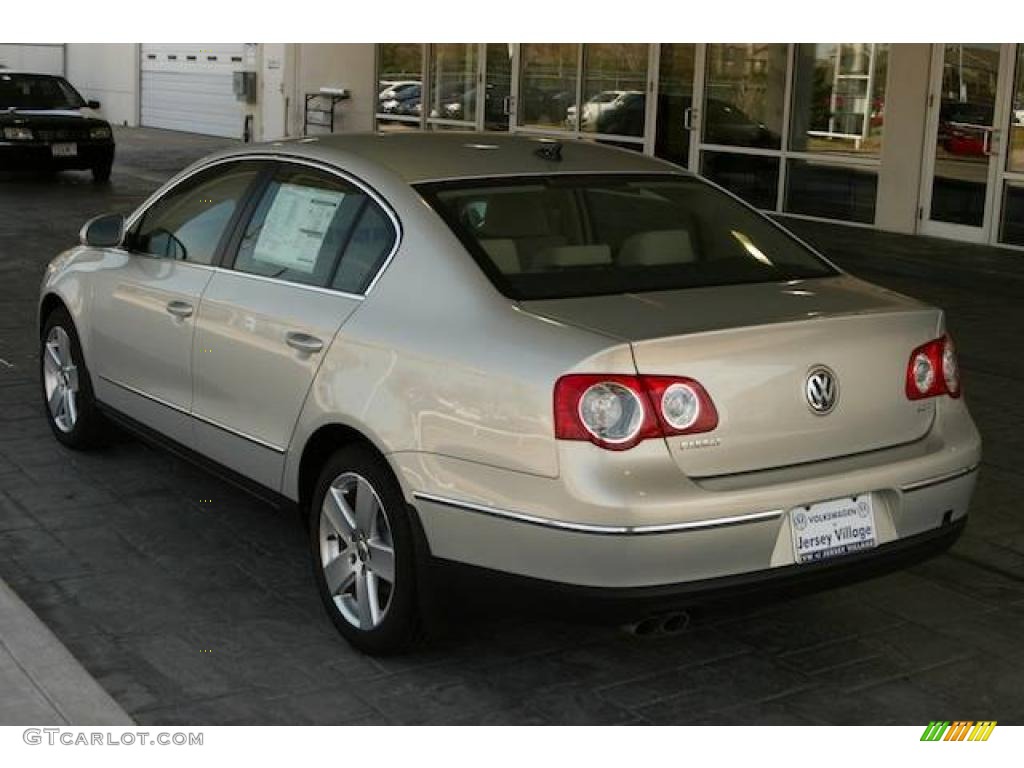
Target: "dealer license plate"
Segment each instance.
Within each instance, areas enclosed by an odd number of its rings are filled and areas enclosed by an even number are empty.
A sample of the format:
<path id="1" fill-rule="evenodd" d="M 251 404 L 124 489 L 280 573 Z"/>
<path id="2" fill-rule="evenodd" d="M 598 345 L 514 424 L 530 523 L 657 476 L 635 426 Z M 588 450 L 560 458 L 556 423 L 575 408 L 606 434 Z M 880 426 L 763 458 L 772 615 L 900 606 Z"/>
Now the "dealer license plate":
<path id="1" fill-rule="evenodd" d="M 796 561 L 802 563 L 817 561 L 875 547 L 877 543 L 875 521 L 871 494 L 865 494 L 854 497 L 846 497 L 795 508 L 790 511 L 790 521 Z"/>
<path id="2" fill-rule="evenodd" d="M 73 157 L 77 156 L 77 143 L 56 143 L 51 145 L 51 149 L 53 157 Z"/>

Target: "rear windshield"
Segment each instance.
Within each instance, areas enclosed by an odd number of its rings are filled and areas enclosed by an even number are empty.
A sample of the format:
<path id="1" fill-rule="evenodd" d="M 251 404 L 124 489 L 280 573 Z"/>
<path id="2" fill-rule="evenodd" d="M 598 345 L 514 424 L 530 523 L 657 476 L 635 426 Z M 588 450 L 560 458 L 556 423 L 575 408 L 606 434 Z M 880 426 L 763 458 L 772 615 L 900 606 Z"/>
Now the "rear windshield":
<path id="1" fill-rule="evenodd" d="M 695 178 L 663 174 L 640 176 L 572 175 L 441 183 L 420 186 L 419 190 L 463 242 L 502 294 L 517 300 L 563 298 L 824 277 L 836 274 L 833 268 L 771 222 L 719 190 Z"/>
<path id="2" fill-rule="evenodd" d="M 7 73 L 0 72 L 0 109 L 13 108 L 30 110 L 67 109 L 78 109 L 86 105 L 84 100 L 67 81 L 60 77 L 43 75 Z"/>

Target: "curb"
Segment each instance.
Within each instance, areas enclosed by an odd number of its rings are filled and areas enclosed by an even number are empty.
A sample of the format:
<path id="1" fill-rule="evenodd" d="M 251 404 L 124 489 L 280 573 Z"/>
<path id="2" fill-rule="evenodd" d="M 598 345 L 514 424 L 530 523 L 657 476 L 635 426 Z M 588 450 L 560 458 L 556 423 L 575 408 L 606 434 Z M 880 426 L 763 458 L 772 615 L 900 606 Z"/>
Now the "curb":
<path id="1" fill-rule="evenodd" d="M 0 700 L 0 725 L 38 725 L 42 719 L 48 724 L 80 726 L 132 726 L 134 721 L 89 674 L 56 637 L 4 582 L 0 579 L 0 679 L 4 693 Z"/>

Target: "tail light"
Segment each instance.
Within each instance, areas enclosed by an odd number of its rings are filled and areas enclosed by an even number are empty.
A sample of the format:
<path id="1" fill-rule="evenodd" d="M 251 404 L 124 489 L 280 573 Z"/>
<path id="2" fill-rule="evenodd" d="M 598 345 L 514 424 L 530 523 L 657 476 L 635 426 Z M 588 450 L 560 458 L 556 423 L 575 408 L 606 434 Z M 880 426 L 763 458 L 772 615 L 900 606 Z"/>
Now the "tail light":
<path id="1" fill-rule="evenodd" d="M 627 450 L 645 439 L 711 431 L 718 426 L 718 415 L 711 398 L 697 380 L 681 377 L 587 374 L 571 374 L 559 379 L 555 387 L 555 438 L 566 440 L 586 440 L 609 450 Z"/>
<path id="2" fill-rule="evenodd" d="M 952 339 L 944 335 L 915 349 L 911 354 L 907 369 L 905 391 L 909 400 L 918 400 L 943 395 L 959 398 L 961 391 L 958 364 Z"/>

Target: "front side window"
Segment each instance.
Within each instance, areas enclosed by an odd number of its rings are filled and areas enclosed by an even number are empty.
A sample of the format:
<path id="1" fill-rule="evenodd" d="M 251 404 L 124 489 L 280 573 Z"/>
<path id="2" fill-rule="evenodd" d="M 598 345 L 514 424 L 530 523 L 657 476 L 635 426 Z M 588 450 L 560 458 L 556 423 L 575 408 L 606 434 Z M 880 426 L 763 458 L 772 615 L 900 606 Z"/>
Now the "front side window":
<path id="1" fill-rule="evenodd" d="M 75 89 L 64 79 L 56 76 L 7 73 L 0 72 L 0 109 L 50 110 L 55 109 L 79 109 L 85 106 L 85 102 Z"/>
<path id="2" fill-rule="evenodd" d="M 543 299 L 680 289 L 716 285 L 782 281 L 834 275 L 834 269 L 781 229 L 726 194 L 697 179 L 668 175 L 620 176 L 583 176 L 565 175 L 481 183 L 477 181 L 425 185 L 419 190 L 461 239 L 502 293 L 517 300 Z"/>
<path id="3" fill-rule="evenodd" d="M 362 293 L 393 245 L 395 236 L 391 222 L 372 199 L 359 188 L 336 176 L 311 168 L 295 166 L 278 170 L 265 189 L 241 239 L 234 265 L 235 271 L 319 287 L 331 287 L 351 293 Z"/>
<path id="4" fill-rule="evenodd" d="M 175 187 L 145 212 L 129 239 L 129 244 L 133 251 L 153 256 L 206 265 L 213 263 L 221 242 L 235 213 L 263 166 L 253 162 L 239 162 L 216 167 L 203 172 Z"/>

